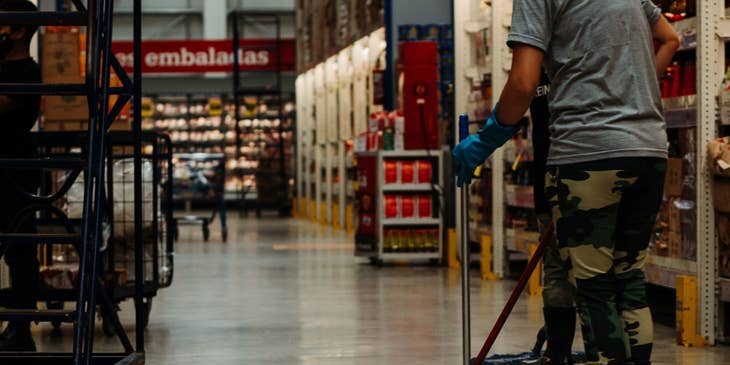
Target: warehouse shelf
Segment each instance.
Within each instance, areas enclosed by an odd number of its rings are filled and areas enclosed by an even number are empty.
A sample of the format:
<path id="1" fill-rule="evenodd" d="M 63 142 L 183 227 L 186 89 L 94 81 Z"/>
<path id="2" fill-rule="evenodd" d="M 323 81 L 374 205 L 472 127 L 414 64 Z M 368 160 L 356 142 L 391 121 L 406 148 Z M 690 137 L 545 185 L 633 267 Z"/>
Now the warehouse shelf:
<path id="1" fill-rule="evenodd" d="M 696 273 L 671 269 L 655 264 L 646 264 L 644 270 L 647 282 L 659 286 L 676 289 L 676 277 L 680 275 L 693 275 Z"/>
<path id="2" fill-rule="evenodd" d="M 436 218 L 386 218 L 382 221 L 384 225 L 395 226 L 431 226 L 440 224 L 440 219 Z"/>
<path id="3" fill-rule="evenodd" d="M 696 261 L 690 260 L 682 259 L 649 254 L 647 258 L 647 264 L 655 265 L 681 272 L 689 273 L 693 274 L 696 273 Z"/>
<path id="4" fill-rule="evenodd" d="M 421 192 L 434 190 L 433 185 L 425 183 L 427 184 L 383 184 L 383 191 L 403 191 L 401 192 L 416 191 Z"/>
<path id="5" fill-rule="evenodd" d="M 440 252 L 426 253 L 418 253 L 420 252 L 410 253 L 405 252 L 403 253 L 383 253 L 380 257 L 384 260 L 423 260 L 440 259 Z"/>
<path id="6" fill-rule="evenodd" d="M 697 95 L 690 95 L 671 98 L 666 98 L 662 100 L 666 124 L 668 129 L 697 127 Z"/>
<path id="7" fill-rule="evenodd" d="M 283 89 L 283 75 L 286 71 L 281 69 L 261 71 L 274 79 L 271 83 L 257 87 L 246 84 L 239 67 L 245 61 L 240 59 L 239 52 L 241 48 L 240 40 L 246 27 L 262 21 L 272 24 L 275 31 L 274 41 L 262 46 L 281 55 L 282 45 L 282 14 L 274 12 L 268 13 L 256 13 L 244 11 L 232 11 L 229 15 L 233 32 L 232 42 L 233 56 L 233 109 L 231 113 L 234 117 L 236 134 L 237 133 L 236 150 L 240 157 L 242 144 L 264 144 L 269 154 L 271 149 L 277 149 L 278 163 L 268 166 L 276 170 L 277 175 L 269 171 L 256 173 L 255 184 L 258 192 L 256 200 L 250 202 L 255 209 L 257 216 L 261 216 L 261 209 L 276 208 L 281 216 L 291 215 L 291 190 L 289 182 L 293 171 L 289 171 L 286 161 L 294 161 L 294 151 L 288 152 L 286 146 L 294 143 L 293 132 L 294 114 L 291 109 L 296 107 L 293 94 Z M 266 125 L 254 125 L 257 119 L 279 119 L 278 123 Z M 249 207 L 248 199 L 243 197 L 242 211 L 248 211 Z M 271 162 L 271 160 L 261 160 L 261 162 Z M 264 135 L 272 137 L 265 139 Z"/>

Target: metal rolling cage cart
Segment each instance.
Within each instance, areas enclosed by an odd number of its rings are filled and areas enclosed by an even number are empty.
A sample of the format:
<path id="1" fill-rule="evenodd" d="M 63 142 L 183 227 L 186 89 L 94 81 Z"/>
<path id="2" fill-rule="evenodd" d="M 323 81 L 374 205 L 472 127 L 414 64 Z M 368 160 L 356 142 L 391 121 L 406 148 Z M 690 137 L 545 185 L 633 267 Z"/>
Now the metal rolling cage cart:
<path id="1" fill-rule="evenodd" d="M 289 152 L 293 147 L 293 143 L 285 143 L 285 134 L 293 132 L 293 126 L 286 122 L 288 118 L 284 112 L 285 98 L 293 100 L 293 96 L 287 96 L 282 89 L 282 65 L 281 13 L 263 13 L 243 11 L 234 11 L 230 14 L 232 19 L 234 59 L 233 66 L 234 85 L 233 89 L 235 110 L 234 115 L 237 145 L 236 154 L 238 158 L 247 157 L 247 152 L 242 152 L 242 144 L 254 143 L 260 151 L 254 153 L 258 166 L 254 168 L 236 169 L 242 180 L 248 176 L 255 175 L 256 191 L 251 187 L 241 189 L 241 213 L 248 213 L 249 203 L 254 203 L 257 216 L 261 215 L 261 209 L 277 209 L 281 216 L 291 215 L 291 195 L 289 184 L 291 173 L 286 163 Z M 239 56 L 240 44 L 246 24 L 273 24 L 275 28 L 275 40 L 272 44 L 245 48 L 248 49 L 269 50 L 277 54 L 275 70 L 261 71 L 272 76 L 273 80 L 271 84 L 260 87 L 242 86 L 240 66 L 242 61 Z M 255 115 L 253 117 L 272 117 L 279 121 L 278 125 L 266 127 L 241 125 L 241 110 L 243 98 L 267 99 L 276 108 L 265 116 Z"/>
<path id="2" fill-rule="evenodd" d="M 207 243 L 210 235 L 209 225 L 214 221 L 218 212 L 221 225 L 222 241 L 227 242 L 227 227 L 225 197 L 225 155 L 220 153 L 178 153 L 173 156 L 175 168 L 173 183 L 173 198 L 175 202 L 197 202 L 211 204 L 215 206 L 210 216 L 187 215 L 173 218 L 173 236 L 178 239 L 180 225 L 202 225 L 203 237 Z"/>
<path id="3" fill-rule="evenodd" d="M 102 259 L 101 275 L 105 289 L 114 305 L 134 296 L 134 218 L 132 134 L 128 132 L 110 132 L 107 153 L 107 189 L 104 193 L 105 222 L 108 229 L 105 233 L 105 243 L 100 250 Z M 145 240 L 143 262 L 146 267 L 143 288 L 145 301 L 144 324 L 148 323 L 152 300 L 160 288 L 169 287 L 172 281 L 173 267 L 173 245 L 171 233 L 172 215 L 172 170 L 171 144 L 168 135 L 148 131 L 142 135 L 145 152 L 143 154 L 143 204 L 146 208 L 143 223 Z M 41 246 L 41 275 L 42 287 L 38 300 L 47 303 L 48 309 L 63 310 L 65 302 L 74 301 L 74 283 L 73 278 L 77 276 L 78 256 L 73 245 L 46 245 Z M 80 227 L 83 202 L 83 178 L 81 175 L 57 205 L 67 216 L 61 219 L 48 215 L 42 216 L 38 221 L 38 230 L 43 233 L 58 232 L 70 227 L 75 232 Z M 42 132 L 34 134 L 39 150 L 38 156 L 49 158 L 74 158 L 82 150 L 87 140 L 87 134 L 74 132 Z M 67 179 L 66 175 L 45 174 L 40 190 L 51 194 L 53 187 Z M 109 336 L 115 335 L 113 320 L 102 308 L 103 330 Z M 6 289 L 0 291 L 0 303 L 12 293 Z M 54 327 L 59 327 L 62 321 L 54 321 Z"/>
<path id="4" fill-rule="evenodd" d="M 144 348 L 144 282 L 136 279 L 134 286 L 136 327 L 135 346 L 130 340 L 114 310 L 113 300 L 103 286 L 101 267 L 102 228 L 105 215 L 104 197 L 107 151 L 109 140 L 107 130 L 129 100 L 134 98 L 134 105 L 140 106 L 141 76 L 141 0 L 133 0 L 134 75 L 131 80 L 111 51 L 113 20 L 113 1 L 105 0 L 73 0 L 75 11 L 63 12 L 0 12 L 0 23 L 7 25 L 86 26 L 87 53 L 85 82 L 76 84 L 0 84 L 0 94 L 82 95 L 88 97 L 89 117 L 85 143 L 75 155 L 58 158 L 0 158 L 0 168 L 5 171 L 24 170 L 66 172 L 67 177 L 55 191 L 40 195 L 35 192 L 15 191 L 29 203 L 14 219 L 16 228 L 39 215 L 54 217 L 64 228 L 64 233 L 7 232 L 0 234 L 1 245 L 74 245 L 78 259 L 78 268 L 74 291 L 71 296 L 75 302 L 74 308 L 69 310 L 62 309 L 22 310 L 6 309 L 0 310 L 0 321 L 65 322 L 74 324 L 73 349 L 66 353 L 0 353 L 0 363 L 47 364 L 141 364 L 145 363 Z M 122 353 L 96 353 L 93 348 L 95 315 L 97 303 L 106 312 L 124 349 Z M 56 205 L 83 172 L 84 181 L 81 229 L 77 231 L 66 214 Z M 134 180 L 133 193 L 136 202 L 142 201 L 142 157 L 140 108 L 136 107 L 132 135 Z M 134 204 L 134 273 L 136 278 L 144 278 L 142 204 Z M 123 83 L 121 87 L 110 87 L 111 68 Z M 119 95 L 118 99 L 110 106 L 109 95 Z"/>

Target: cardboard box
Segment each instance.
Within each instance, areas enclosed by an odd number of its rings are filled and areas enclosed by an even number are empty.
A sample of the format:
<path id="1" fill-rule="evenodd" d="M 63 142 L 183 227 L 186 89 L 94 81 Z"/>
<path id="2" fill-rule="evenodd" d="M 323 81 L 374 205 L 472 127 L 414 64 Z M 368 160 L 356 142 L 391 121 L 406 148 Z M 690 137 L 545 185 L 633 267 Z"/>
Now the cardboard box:
<path id="1" fill-rule="evenodd" d="M 44 33 L 41 38 L 42 47 L 41 62 L 43 79 L 44 83 L 68 83 L 78 79 L 82 76 L 80 61 L 79 33 Z"/>
<path id="2" fill-rule="evenodd" d="M 668 256 L 674 258 L 682 258 L 682 238 L 680 233 L 670 231 L 668 235 Z"/>
<path id="3" fill-rule="evenodd" d="M 88 120 L 89 114 L 87 99 L 85 96 L 71 95 L 64 95 L 62 96 L 45 96 L 43 103 L 43 115 L 46 121 L 71 121 Z"/>
<path id="4" fill-rule="evenodd" d="M 724 176 L 730 176 L 730 137 L 724 137 L 710 142 L 708 146 L 708 167 L 714 174 Z"/>
<path id="5" fill-rule="evenodd" d="M 695 261 L 697 257 L 697 211 L 695 207 L 691 209 L 684 209 L 680 210 L 681 230 L 682 244 L 681 251 L 682 249 L 681 257 L 682 259 Z"/>
<path id="6" fill-rule="evenodd" d="M 674 204 L 679 199 L 671 199 L 668 204 L 668 229 L 670 232 L 681 233 L 681 213 L 679 208 Z"/>
<path id="7" fill-rule="evenodd" d="M 715 209 L 720 212 L 725 213 L 730 213 L 730 179 L 724 178 L 715 178 L 713 181 L 713 198 Z"/>
<path id="8" fill-rule="evenodd" d="M 667 197 L 680 197 L 682 194 L 683 172 L 683 160 L 678 158 L 669 158 L 667 161 L 667 169 L 665 181 L 665 186 L 664 190 Z"/>
<path id="9" fill-rule="evenodd" d="M 109 128 L 109 131 L 131 131 L 132 127 L 131 120 L 118 119 L 111 123 L 111 124 Z"/>
<path id="10" fill-rule="evenodd" d="M 719 263 L 719 271 L 721 276 L 728 278 L 730 278 L 730 249 L 725 249 L 720 252 Z"/>
<path id="11" fill-rule="evenodd" d="M 87 130 L 87 125 L 86 121 L 69 121 L 47 120 L 43 122 L 42 131 L 83 131 Z"/>
<path id="12" fill-rule="evenodd" d="M 717 221 L 717 232 L 721 248 L 724 247 L 730 249 L 730 216 L 723 214 L 718 214 Z"/>

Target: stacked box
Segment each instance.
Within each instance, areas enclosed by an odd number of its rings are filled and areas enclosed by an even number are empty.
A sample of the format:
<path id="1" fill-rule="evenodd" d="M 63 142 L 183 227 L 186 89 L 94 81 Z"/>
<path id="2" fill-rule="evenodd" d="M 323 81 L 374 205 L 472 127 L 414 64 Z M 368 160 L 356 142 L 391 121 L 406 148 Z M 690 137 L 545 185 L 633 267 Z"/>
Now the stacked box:
<path id="1" fill-rule="evenodd" d="M 721 276 L 730 278 L 730 168 L 730 139 L 727 136 L 710 142 L 708 149 L 708 164 L 707 168 L 714 174 L 713 187 L 713 201 L 716 213 L 716 228 L 719 245 L 719 256 L 718 269 Z"/>
<path id="2" fill-rule="evenodd" d="M 677 205 L 678 199 L 674 198 L 668 202 L 668 240 L 667 244 L 669 257 L 677 258 L 681 258 L 682 254 L 682 236 L 681 211 Z"/>
<path id="3" fill-rule="evenodd" d="M 42 46 L 41 63 L 43 82 L 47 84 L 79 84 L 84 83 L 80 64 L 79 33 L 68 32 L 58 33 L 47 33 L 41 37 Z M 63 96 L 44 96 L 43 113 L 45 121 L 54 121 L 56 125 L 50 127 L 58 130 L 82 130 L 81 123 L 88 121 L 88 104 L 85 96 L 73 95 L 65 95 Z M 67 122 L 69 125 L 59 126 Z"/>

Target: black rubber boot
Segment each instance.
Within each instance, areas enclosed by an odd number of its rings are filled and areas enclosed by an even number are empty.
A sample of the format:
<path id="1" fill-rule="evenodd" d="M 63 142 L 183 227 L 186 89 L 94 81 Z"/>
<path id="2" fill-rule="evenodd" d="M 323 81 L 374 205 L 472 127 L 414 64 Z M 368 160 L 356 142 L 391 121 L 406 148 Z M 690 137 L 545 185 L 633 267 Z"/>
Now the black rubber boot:
<path id="1" fill-rule="evenodd" d="M 572 355 L 572 346 L 574 338 L 576 322 L 576 312 L 575 308 L 558 308 L 544 307 L 544 316 L 547 339 L 547 349 L 544 356 L 550 360 L 549 364 L 573 364 Z"/>
<path id="2" fill-rule="evenodd" d="M 36 347 L 30 331 L 30 324 L 21 322 L 10 322 L 0 337 L 0 351 L 7 352 L 36 352 Z"/>

